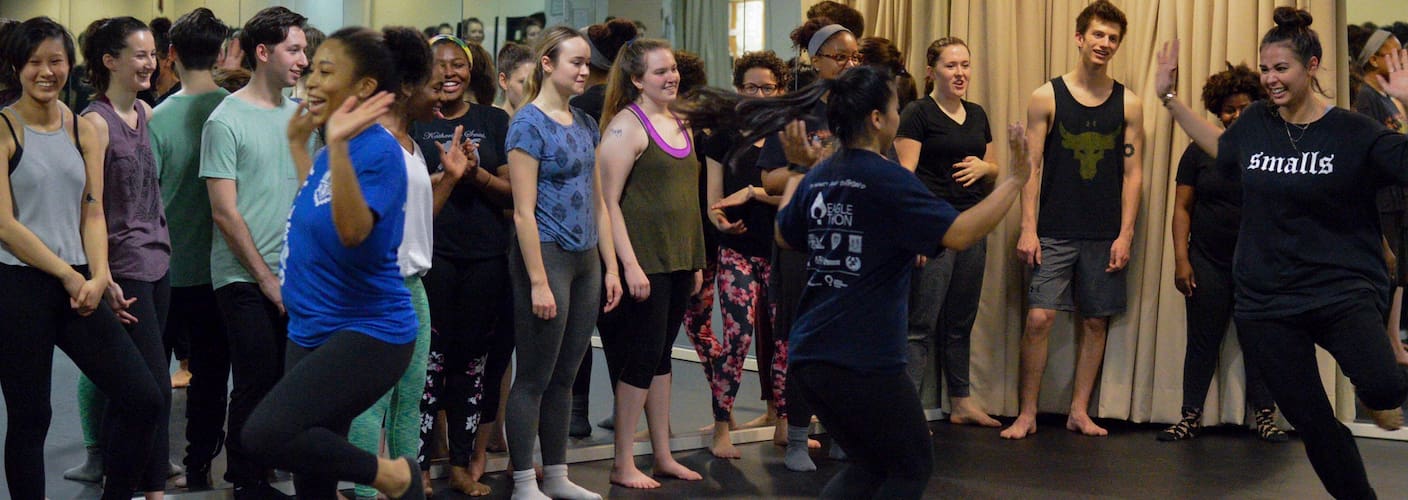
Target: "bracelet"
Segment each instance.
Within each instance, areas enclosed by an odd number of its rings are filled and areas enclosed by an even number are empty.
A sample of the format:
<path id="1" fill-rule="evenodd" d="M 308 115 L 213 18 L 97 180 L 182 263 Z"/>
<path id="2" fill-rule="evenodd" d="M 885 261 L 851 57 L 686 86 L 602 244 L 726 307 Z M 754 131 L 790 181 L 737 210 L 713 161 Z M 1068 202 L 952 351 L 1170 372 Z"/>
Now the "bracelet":
<path id="1" fill-rule="evenodd" d="M 1176 90 L 1171 89 L 1159 97 L 1160 100 L 1163 106 L 1167 108 L 1175 97 L 1177 96 Z"/>
<path id="2" fill-rule="evenodd" d="M 607 271 L 605 274 L 607 275 L 616 276 L 619 278 L 619 274 L 615 273 L 617 272 Z"/>

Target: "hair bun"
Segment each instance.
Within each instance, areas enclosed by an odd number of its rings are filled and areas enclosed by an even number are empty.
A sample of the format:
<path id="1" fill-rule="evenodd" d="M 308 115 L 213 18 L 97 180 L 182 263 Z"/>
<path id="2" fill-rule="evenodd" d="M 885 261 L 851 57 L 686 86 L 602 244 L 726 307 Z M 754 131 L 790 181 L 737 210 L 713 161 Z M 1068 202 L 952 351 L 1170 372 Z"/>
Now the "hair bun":
<path id="1" fill-rule="evenodd" d="M 1273 18 L 1275 23 L 1279 28 L 1290 29 L 1300 29 L 1309 28 L 1313 22 L 1313 18 L 1310 13 L 1305 10 L 1287 6 L 1275 8 Z"/>

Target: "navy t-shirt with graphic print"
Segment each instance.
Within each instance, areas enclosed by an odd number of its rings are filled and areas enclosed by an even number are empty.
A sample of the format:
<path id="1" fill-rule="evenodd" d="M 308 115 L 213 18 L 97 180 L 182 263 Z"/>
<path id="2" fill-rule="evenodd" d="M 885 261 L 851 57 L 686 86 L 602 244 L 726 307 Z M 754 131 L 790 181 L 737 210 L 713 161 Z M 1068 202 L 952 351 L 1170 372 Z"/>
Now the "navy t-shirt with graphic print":
<path id="1" fill-rule="evenodd" d="M 596 246 L 598 238 L 595 216 L 594 179 L 594 153 L 600 138 L 597 122 L 580 109 L 572 107 L 573 121 L 572 125 L 563 125 L 553 120 L 533 103 L 521 108 L 510 123 L 506 147 L 507 151 L 520 150 L 539 161 L 535 218 L 541 241 L 555 243 L 565 250 L 574 252 L 583 251 Z"/>
<path id="2" fill-rule="evenodd" d="M 308 348 L 320 346 L 335 332 L 350 330 L 399 346 L 416 340 L 417 318 L 397 262 L 398 250 L 402 242 L 407 194 L 407 176 L 402 149 L 394 137 L 381 125 L 373 125 L 349 141 L 348 151 L 365 203 L 372 212 L 375 222 L 370 234 L 358 245 L 348 247 L 343 244 L 332 219 L 332 185 L 327 148 L 320 149 L 308 177 L 296 196 L 289 215 L 282 257 L 282 297 L 289 317 L 288 338 L 296 344 Z"/>
<path id="3" fill-rule="evenodd" d="M 789 246 L 807 253 L 807 281 L 790 335 L 789 364 L 823 362 L 866 373 L 892 373 L 905 369 L 908 298 L 915 254 L 934 256 L 940 252 L 942 238 L 959 213 L 948 203 L 935 197 L 927 187 L 905 168 L 870 151 L 847 149 L 822 162 L 804 177 L 790 200 L 777 216 L 778 231 Z"/>
<path id="4" fill-rule="evenodd" d="M 437 256 L 461 259 L 481 259 L 506 255 L 510 232 L 507 218 L 503 214 L 505 207 L 493 202 L 472 180 L 473 172 L 466 172 L 460 183 L 455 186 L 440 212 L 434 218 L 434 251 Z M 486 169 L 491 174 L 497 174 L 500 167 L 506 164 L 505 142 L 509 121 L 508 113 L 496 107 L 484 105 L 471 105 L 464 115 L 458 118 L 415 123 L 411 134 L 423 152 L 429 172 L 433 174 L 443 171 L 437 144 L 449 149 L 456 126 L 463 126 L 461 141 L 478 144 L 479 168 Z"/>
<path id="5" fill-rule="evenodd" d="M 1374 192 L 1387 184 L 1408 182 L 1408 136 L 1392 132 L 1370 118 L 1335 106 L 1301 133 L 1298 126 L 1286 124 L 1264 100 L 1251 104 L 1218 140 L 1218 169 L 1240 169 L 1243 192 L 1242 216 L 1233 268 L 1236 287 L 1235 315 L 1240 318 L 1260 319 L 1284 317 L 1340 302 L 1360 291 L 1374 292 L 1386 312 L 1389 299 L 1389 277 L 1381 249 L 1379 221 Z"/>

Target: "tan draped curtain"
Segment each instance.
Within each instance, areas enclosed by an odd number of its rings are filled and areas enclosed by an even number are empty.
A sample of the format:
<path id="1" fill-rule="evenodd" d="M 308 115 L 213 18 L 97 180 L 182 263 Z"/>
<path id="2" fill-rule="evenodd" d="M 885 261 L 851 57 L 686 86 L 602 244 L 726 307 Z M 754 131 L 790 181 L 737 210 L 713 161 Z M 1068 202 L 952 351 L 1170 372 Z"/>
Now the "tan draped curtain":
<path id="1" fill-rule="evenodd" d="M 1095 416 L 1145 422 L 1173 422 L 1179 417 L 1186 332 L 1184 301 L 1173 285 L 1173 256 L 1170 226 L 1176 164 L 1189 140 L 1154 96 L 1155 53 L 1164 41 L 1181 38 L 1179 100 L 1202 110 L 1198 96 L 1208 76 L 1225 68 L 1225 61 L 1256 66 L 1260 35 L 1273 25 L 1270 14 L 1277 5 L 1294 5 L 1311 11 L 1328 60 L 1319 75 L 1328 94 L 1347 106 L 1342 2 L 1330 0 L 1114 0 L 1128 18 L 1129 30 L 1111 66 L 1111 75 L 1136 93 L 1144 103 L 1143 194 L 1130 265 L 1127 312 L 1111 320 L 1105 362 L 1091 409 Z M 950 0 L 939 2 L 904 0 L 849 0 L 867 19 L 867 34 L 892 38 L 905 52 L 912 73 L 923 76 L 923 51 L 931 40 L 950 34 L 968 41 L 975 69 L 969 99 L 983 106 L 992 118 L 994 140 L 1006 146 L 1005 124 L 1023 120 L 1031 92 L 1046 81 L 1069 71 L 1076 63 L 1075 18 L 1089 0 Z M 1017 261 L 1014 250 L 1019 228 L 1019 211 L 1016 205 L 990 238 L 985 283 L 972 342 L 971 369 L 972 393 L 994 414 L 1015 415 L 1018 409 L 1017 385 L 1020 337 L 1025 319 L 1025 266 Z M 1051 335 L 1049 360 L 1039 404 L 1041 411 L 1068 412 L 1075 357 L 1075 321 L 1070 315 L 1061 315 Z M 1243 365 L 1234 335 L 1228 335 L 1205 409 L 1205 422 L 1239 423 L 1245 421 Z M 1326 387 L 1342 419 L 1354 418 L 1353 390 L 1322 351 L 1320 364 Z M 999 156 L 1006 167 L 1006 147 Z"/>

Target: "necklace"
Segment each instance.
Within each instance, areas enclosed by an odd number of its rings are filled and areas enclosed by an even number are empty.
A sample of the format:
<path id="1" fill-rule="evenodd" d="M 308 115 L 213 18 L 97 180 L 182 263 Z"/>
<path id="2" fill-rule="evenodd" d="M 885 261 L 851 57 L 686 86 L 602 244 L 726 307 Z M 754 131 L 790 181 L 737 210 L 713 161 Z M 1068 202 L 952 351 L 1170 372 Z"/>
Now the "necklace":
<path id="1" fill-rule="evenodd" d="M 1283 119 L 1283 128 L 1289 141 L 1298 154 L 1302 153 L 1297 144 L 1302 140 L 1310 125 L 1309 123 L 1303 125 L 1297 124 L 1293 124 Z M 1290 129 L 1293 126 L 1301 132 L 1297 136 L 1292 137 Z"/>

